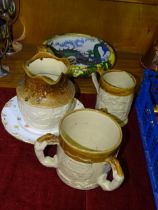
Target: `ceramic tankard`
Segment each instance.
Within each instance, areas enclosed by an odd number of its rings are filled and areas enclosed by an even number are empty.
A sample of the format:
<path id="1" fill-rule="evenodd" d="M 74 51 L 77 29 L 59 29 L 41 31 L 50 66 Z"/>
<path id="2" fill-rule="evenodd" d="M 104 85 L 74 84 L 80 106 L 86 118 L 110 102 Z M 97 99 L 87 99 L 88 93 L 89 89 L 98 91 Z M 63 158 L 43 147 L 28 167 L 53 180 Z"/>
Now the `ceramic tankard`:
<path id="1" fill-rule="evenodd" d="M 116 157 L 116 154 L 118 150 L 122 140 L 122 133 L 120 125 L 112 118 L 107 114 L 103 112 L 96 110 L 87 108 L 83 109 L 76 110 L 64 116 L 60 123 L 59 132 L 60 132 L 59 137 L 55 136 L 51 134 L 47 134 L 37 139 L 34 145 L 35 153 L 37 157 L 41 164 L 48 167 L 52 167 L 56 168 L 58 175 L 64 183 L 74 188 L 85 190 L 91 189 L 100 186 L 104 190 L 110 191 L 114 190 L 119 187 L 122 183 L 124 179 L 124 175 L 121 167 Z M 46 146 L 53 144 L 57 144 L 57 151 L 55 157 L 44 156 L 44 150 Z M 111 168 L 113 175 L 113 180 L 109 181 L 107 178 L 108 173 Z"/>
<path id="2" fill-rule="evenodd" d="M 100 75 L 100 82 L 93 78 L 93 81 L 97 91 L 97 97 L 96 104 L 95 108 L 104 110 L 108 113 L 112 115 L 119 123 L 122 127 L 123 126 L 128 123 L 128 117 L 131 107 L 133 100 L 135 87 L 136 85 L 136 81 L 133 75 L 125 71 L 117 70 L 109 70 Z"/>
<path id="3" fill-rule="evenodd" d="M 48 53 L 44 48 L 40 48 L 38 52 L 29 60 L 23 66 L 25 74 L 24 80 L 20 82 L 16 89 L 19 108 L 27 125 L 32 128 L 48 132 L 53 129 L 56 130 L 58 129 L 58 125 L 60 120 L 64 115 L 66 113 L 73 108 L 74 98 L 75 92 L 75 88 L 73 84 L 67 76 L 67 72 L 70 65 L 69 61 L 64 58 L 58 58 L 52 54 Z"/>

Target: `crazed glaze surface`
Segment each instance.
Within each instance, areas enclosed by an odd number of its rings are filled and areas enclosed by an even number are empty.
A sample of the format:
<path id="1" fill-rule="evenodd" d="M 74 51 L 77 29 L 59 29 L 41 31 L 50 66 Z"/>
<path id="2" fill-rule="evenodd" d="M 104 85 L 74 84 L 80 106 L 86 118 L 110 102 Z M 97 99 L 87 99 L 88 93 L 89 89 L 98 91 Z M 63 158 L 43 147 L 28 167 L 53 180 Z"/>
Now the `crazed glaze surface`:
<path id="1" fill-rule="evenodd" d="M 132 94 L 125 96 L 118 96 L 110 94 L 107 92 L 106 92 L 100 87 L 98 95 L 97 94 L 96 107 L 98 109 L 105 109 L 106 107 L 107 112 L 110 113 L 120 120 L 124 125 L 127 124 L 128 120 L 128 115 L 130 111 L 131 106 L 133 99 L 133 94 Z"/>
<path id="2" fill-rule="evenodd" d="M 24 80 L 20 82 L 16 89 L 17 97 L 22 99 L 28 103 L 35 106 L 51 108 L 55 107 L 59 107 L 68 103 L 74 98 L 75 93 L 75 89 L 73 84 L 68 78 L 66 74 L 70 65 L 68 60 L 64 58 L 59 58 L 45 51 L 39 52 L 31 59 L 24 64 L 25 77 Z"/>
<path id="3" fill-rule="evenodd" d="M 79 162 L 73 159 L 66 155 L 61 147 L 58 147 L 58 163 L 57 172 L 62 181 L 70 186 L 72 186 L 75 188 L 85 190 L 92 189 L 98 186 L 97 180 L 99 176 L 104 173 L 108 173 L 110 169 L 111 169 L 110 164 L 102 162 L 100 163 L 96 163 L 90 164 Z"/>
<path id="4" fill-rule="evenodd" d="M 129 73 L 125 71 L 117 70 L 106 71 L 102 76 L 101 74 L 100 84 L 95 84 L 97 90 L 96 109 L 101 109 L 110 114 L 119 122 L 121 126 L 124 126 L 128 121 L 128 117 L 131 107 L 133 100 L 134 94 L 134 90 L 136 83 L 135 78 Z M 94 83 L 97 83 L 97 80 L 94 80 Z"/>
<path id="5" fill-rule="evenodd" d="M 26 123 L 34 128 L 42 130 L 49 130 L 58 127 L 59 121 L 70 108 L 74 100 L 75 92 L 75 88 L 72 82 L 68 78 L 66 74 L 69 66 L 69 60 L 62 58 L 61 59 L 45 51 L 39 52 L 30 60 L 25 63 L 24 67 L 25 73 L 25 80 L 20 82 L 16 89 L 18 101 L 19 108 L 21 112 Z"/>
<path id="6" fill-rule="evenodd" d="M 26 75 L 25 81 L 21 81 L 21 83 L 17 86 L 16 90 L 18 98 L 33 106 L 39 107 L 50 108 L 55 108 L 60 107 L 69 103 L 73 100 L 75 93 L 75 88 L 72 82 L 63 76 L 59 83 L 54 85 L 47 84 L 47 83 L 40 78 L 30 78 Z"/>
<path id="7" fill-rule="evenodd" d="M 62 118 L 59 129 L 60 133 L 59 137 L 48 133 L 38 138 L 34 145 L 35 153 L 37 157 L 41 164 L 48 167 L 55 167 L 60 178 L 64 182 L 70 186 L 79 189 L 86 190 L 94 188 L 100 186 L 104 190 L 110 191 L 115 189 L 119 187 L 122 183 L 124 179 L 124 174 L 118 160 L 117 161 L 116 155 L 120 144 L 122 140 L 122 132 L 120 126 L 109 115 L 99 111 L 90 109 L 80 109 L 69 113 Z M 44 150 L 47 145 L 54 145 L 57 144 L 57 153 L 52 157 L 44 155 Z M 113 180 L 109 181 L 107 178 L 108 172 L 111 168 L 113 175 Z"/>
<path id="8" fill-rule="evenodd" d="M 72 108 L 72 101 L 69 103 L 65 105 L 59 107 L 53 108 L 42 107 L 34 106 L 19 98 L 18 101 L 19 108 L 21 112 L 26 123 L 32 127 L 37 129 L 44 130 L 49 130 L 53 129 L 58 128 L 59 122 L 62 117 Z"/>

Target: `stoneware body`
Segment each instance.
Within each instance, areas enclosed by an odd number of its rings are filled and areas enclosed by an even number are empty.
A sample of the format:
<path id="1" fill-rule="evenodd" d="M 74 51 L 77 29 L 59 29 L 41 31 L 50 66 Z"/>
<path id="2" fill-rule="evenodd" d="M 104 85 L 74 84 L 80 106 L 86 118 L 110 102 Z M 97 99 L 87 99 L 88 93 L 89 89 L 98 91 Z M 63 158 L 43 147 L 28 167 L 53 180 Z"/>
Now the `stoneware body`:
<path id="1" fill-rule="evenodd" d="M 44 52 L 38 52 L 32 59 L 25 63 L 24 67 L 25 73 L 25 78 L 17 87 L 17 95 L 19 108 L 23 116 L 26 123 L 33 128 L 48 131 L 55 127 L 58 127 L 59 121 L 63 117 L 65 113 L 72 109 L 74 100 L 75 90 L 73 83 L 68 79 L 66 75 L 69 65 L 68 59 L 60 59 L 51 54 L 47 52 L 43 51 Z"/>
<path id="2" fill-rule="evenodd" d="M 98 89 L 97 92 L 96 109 L 101 109 L 110 114 L 119 122 L 121 126 L 124 126 L 128 121 L 128 117 L 131 107 L 133 100 L 134 95 L 134 91 L 136 83 L 135 78 L 129 73 L 125 71 L 115 70 L 110 70 L 108 71 L 107 71 L 102 75 L 101 76 Z"/>
<path id="3" fill-rule="evenodd" d="M 115 189 L 119 187 L 122 183 L 124 179 L 124 175 L 118 160 L 116 158 L 116 154 L 121 143 L 122 139 L 122 133 L 119 124 L 108 115 L 102 112 L 91 109 L 80 109 L 72 112 L 63 117 L 60 124 L 59 130 L 60 134 L 59 137 L 55 136 L 51 134 L 47 134 L 41 137 L 35 142 L 34 146 L 36 155 L 40 163 L 48 167 L 55 167 L 59 176 L 63 182 L 70 186 L 74 188 L 85 190 L 91 189 L 100 186 L 104 190 L 110 191 Z M 57 144 L 57 151 L 55 157 L 44 156 L 44 150 L 46 146 L 52 144 Z M 109 181 L 107 178 L 108 173 L 111 168 L 113 175 L 113 180 Z"/>

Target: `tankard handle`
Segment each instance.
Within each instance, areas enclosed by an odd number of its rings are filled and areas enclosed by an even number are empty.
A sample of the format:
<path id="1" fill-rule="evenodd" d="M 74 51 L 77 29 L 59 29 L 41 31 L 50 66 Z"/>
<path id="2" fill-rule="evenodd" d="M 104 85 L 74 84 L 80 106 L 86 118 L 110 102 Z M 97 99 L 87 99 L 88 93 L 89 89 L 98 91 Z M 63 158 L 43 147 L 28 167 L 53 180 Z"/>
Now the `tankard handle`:
<path id="1" fill-rule="evenodd" d="M 97 182 L 100 187 L 104 190 L 107 191 L 111 191 L 116 189 L 123 183 L 124 179 L 124 174 L 120 165 L 119 161 L 114 157 L 111 157 L 113 158 L 107 160 L 106 162 L 110 163 L 112 169 L 113 179 L 112 181 L 108 180 L 107 177 L 108 174 L 106 173 L 103 174 L 98 177 Z"/>
<path id="2" fill-rule="evenodd" d="M 41 164 L 48 167 L 52 167 L 57 168 L 58 166 L 58 160 L 57 155 L 52 156 L 54 157 L 46 156 L 44 154 L 44 149 L 45 149 L 47 145 L 58 145 L 59 143 L 58 137 L 52 134 L 48 133 L 49 134 L 46 134 L 40 137 L 35 141 L 34 148 L 35 153 L 37 157 L 37 158 Z"/>
<path id="3" fill-rule="evenodd" d="M 103 68 L 99 67 L 97 69 L 96 67 L 96 72 L 95 72 L 91 74 L 91 78 L 97 93 L 99 93 L 100 84 L 99 83 L 97 77 L 97 73 L 98 73 L 100 77 L 104 74 L 105 70 Z"/>

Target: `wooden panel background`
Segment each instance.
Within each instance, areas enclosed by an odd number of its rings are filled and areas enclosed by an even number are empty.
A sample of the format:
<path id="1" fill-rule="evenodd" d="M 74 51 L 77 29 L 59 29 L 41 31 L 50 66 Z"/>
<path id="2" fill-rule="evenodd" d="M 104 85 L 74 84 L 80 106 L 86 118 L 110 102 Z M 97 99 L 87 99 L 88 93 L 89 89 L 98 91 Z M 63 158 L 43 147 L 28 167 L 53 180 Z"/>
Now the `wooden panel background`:
<path id="1" fill-rule="evenodd" d="M 93 35 L 108 41 L 116 50 L 124 52 L 144 53 L 152 41 L 153 35 L 157 29 L 158 19 L 158 6 L 154 5 L 131 3 L 105 0 L 68 0 L 70 1 L 62 0 L 46 0 L 42 1 L 36 0 L 20 0 L 20 12 L 18 20 L 14 25 L 14 37 L 17 38 L 22 33 L 23 29 L 22 24 L 25 26 L 26 32 L 23 42 L 38 45 L 42 43 L 46 39 L 56 34 L 61 34 L 69 32 L 82 33 Z M 145 1 L 153 1 L 155 0 L 143 0 L 145 4 Z M 132 0 L 123 0 L 126 1 L 134 1 Z M 141 2 L 142 0 L 136 0 Z"/>
<path id="2" fill-rule="evenodd" d="M 110 1 L 123 2 L 136 3 L 143 4 L 156 5 L 158 5 L 158 1 L 156 0 L 111 0 Z M 109 1 L 109 0 L 100 0 L 103 1 Z"/>

